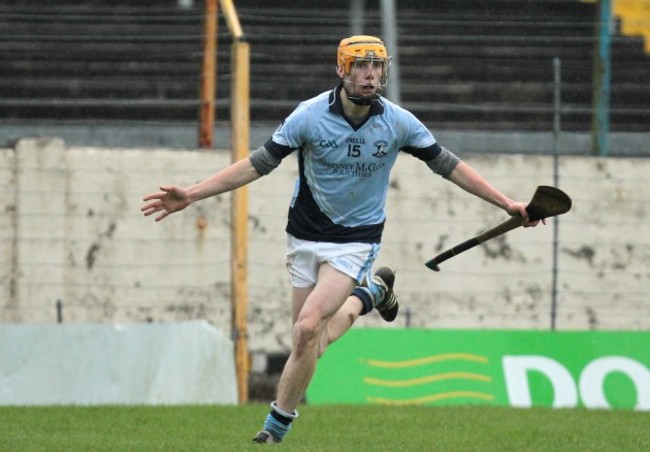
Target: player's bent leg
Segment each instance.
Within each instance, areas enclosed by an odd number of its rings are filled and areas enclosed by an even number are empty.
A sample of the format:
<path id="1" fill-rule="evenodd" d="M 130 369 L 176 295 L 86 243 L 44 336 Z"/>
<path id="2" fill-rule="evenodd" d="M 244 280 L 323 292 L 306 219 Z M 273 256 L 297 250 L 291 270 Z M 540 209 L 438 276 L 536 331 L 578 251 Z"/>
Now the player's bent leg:
<path id="1" fill-rule="evenodd" d="M 399 307 L 397 297 L 393 290 L 395 278 L 395 272 L 391 267 L 383 266 L 378 268 L 372 279 L 372 283 L 378 288 L 381 293 L 379 302 L 375 305 L 380 314 L 385 321 L 391 322 L 396 318 Z M 372 284 L 369 285 L 370 288 L 372 292 Z"/>
<path id="2" fill-rule="evenodd" d="M 383 266 L 377 269 L 370 281 L 367 285 L 359 286 L 353 290 L 352 295 L 358 297 L 364 306 L 360 315 L 365 315 L 375 307 L 385 321 L 391 322 L 396 318 L 399 307 L 397 297 L 393 290 L 395 279 L 395 272 L 391 267 Z"/>

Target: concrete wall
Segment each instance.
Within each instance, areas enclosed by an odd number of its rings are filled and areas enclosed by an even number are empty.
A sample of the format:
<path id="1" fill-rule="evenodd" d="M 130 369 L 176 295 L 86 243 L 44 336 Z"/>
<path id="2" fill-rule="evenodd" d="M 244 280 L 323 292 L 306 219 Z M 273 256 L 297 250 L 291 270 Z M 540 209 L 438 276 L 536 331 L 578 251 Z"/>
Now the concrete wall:
<path id="1" fill-rule="evenodd" d="M 0 185 L 5 195 L 0 202 L 0 285 L 0 321 L 16 323 L 46 323 L 56 321 L 56 301 L 63 302 L 63 322 L 165 322 L 205 319 L 228 332 L 230 324 L 230 195 L 208 199 L 158 224 L 140 214 L 141 197 L 166 183 L 193 184 L 228 164 L 228 151 L 207 152 L 178 149 L 130 149 L 67 147 L 61 139 L 22 139 L 12 148 L 0 150 Z M 362 318 L 358 326 L 403 326 L 434 328 L 488 328 L 549 329 L 552 304 L 554 222 L 534 229 L 518 229 L 442 264 L 442 273 L 433 273 L 422 263 L 439 252 L 505 220 L 504 213 L 432 174 L 420 161 L 406 155 L 399 158 L 392 177 L 384 245 L 377 264 L 389 263 L 398 269 L 397 288 L 403 309 L 395 323 L 387 325 L 375 314 Z M 574 198 L 574 209 L 558 221 L 557 324 L 558 329 L 650 329 L 650 213 L 647 205 L 649 160 L 630 158 L 605 159 L 571 156 L 559 159 L 560 186 Z M 251 349 L 280 353 L 289 350 L 290 313 L 288 283 L 284 262 L 286 212 L 297 171 L 295 159 L 289 158 L 272 174 L 250 185 L 249 246 L 249 336 Z M 553 184 L 553 157 L 528 155 L 465 155 L 459 154 L 505 192 L 518 199 L 529 200 L 537 185 Z"/>
<path id="2" fill-rule="evenodd" d="M 25 137 L 44 137 L 55 136 L 63 139 L 68 146 L 83 147 L 107 147 L 188 149 L 197 145 L 198 138 L 196 122 L 152 123 L 104 122 L 88 124 L 71 121 L 45 121 L 29 120 L 24 123 L 16 122 L 5 124 L 0 129 L 0 143 L 10 143 Z M 435 137 L 449 149 L 480 154 L 495 152 L 510 154 L 551 154 L 554 147 L 554 136 L 552 132 L 536 131 L 455 130 L 439 129 L 439 125 L 430 123 L 431 130 L 435 130 Z M 650 157 L 650 149 L 647 144 L 650 139 L 650 132 L 612 132 L 608 135 L 609 147 L 609 156 L 624 157 Z M 562 131 L 558 136 L 555 146 L 562 155 L 587 156 L 594 154 L 592 136 L 590 132 L 576 132 Z M 250 132 L 250 140 L 254 147 L 265 142 L 277 128 L 278 122 L 253 122 Z M 226 121 L 221 120 L 214 127 L 214 147 L 221 149 L 229 148 L 231 141 L 231 125 Z"/>

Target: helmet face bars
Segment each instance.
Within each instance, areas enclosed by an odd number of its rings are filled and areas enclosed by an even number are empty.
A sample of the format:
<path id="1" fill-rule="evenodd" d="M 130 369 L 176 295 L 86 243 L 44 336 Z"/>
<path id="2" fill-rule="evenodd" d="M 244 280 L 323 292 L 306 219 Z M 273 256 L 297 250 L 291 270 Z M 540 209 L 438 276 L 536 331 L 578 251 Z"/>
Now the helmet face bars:
<path id="1" fill-rule="evenodd" d="M 337 66 L 343 70 L 344 76 L 349 75 L 354 68 L 368 67 L 372 68 L 381 63 L 381 73 L 379 84 L 374 94 L 370 96 L 365 96 L 350 92 L 345 85 L 350 82 L 343 81 L 343 85 L 351 101 L 359 105 L 368 105 L 379 98 L 379 96 L 386 88 L 388 72 L 390 67 L 391 59 L 382 40 L 376 37 L 365 35 L 358 35 L 341 40 L 337 50 Z"/>

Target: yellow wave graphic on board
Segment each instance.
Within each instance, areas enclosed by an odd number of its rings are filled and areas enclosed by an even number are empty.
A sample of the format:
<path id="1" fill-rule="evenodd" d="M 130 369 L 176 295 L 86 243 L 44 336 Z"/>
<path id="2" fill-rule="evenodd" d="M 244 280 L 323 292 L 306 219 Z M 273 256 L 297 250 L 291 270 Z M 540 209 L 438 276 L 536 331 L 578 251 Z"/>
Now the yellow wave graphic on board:
<path id="1" fill-rule="evenodd" d="M 433 363 L 456 360 L 457 361 L 468 361 L 486 364 L 489 362 L 487 357 L 478 355 L 463 353 L 446 353 L 422 358 L 399 361 L 385 361 L 370 359 L 359 359 L 362 363 L 372 367 L 391 368 L 404 368 L 420 366 Z"/>
<path id="2" fill-rule="evenodd" d="M 482 400 L 487 401 L 494 401 L 495 395 L 469 391 L 454 391 L 452 392 L 440 393 L 416 398 L 406 399 L 391 399 L 376 397 L 367 397 L 367 400 L 371 403 L 386 405 L 416 405 L 423 404 L 450 399 L 465 398 Z"/>
<path id="3" fill-rule="evenodd" d="M 452 372 L 439 373 L 421 377 L 397 380 L 375 378 L 367 376 L 363 378 L 363 382 L 368 385 L 392 388 L 404 388 L 451 380 L 468 380 L 486 383 L 492 383 L 492 377 L 479 373 L 456 371 Z M 413 368 L 448 361 L 462 361 L 483 364 L 489 364 L 489 359 L 484 356 L 466 353 L 446 353 L 421 358 L 395 361 L 388 361 L 369 359 L 360 359 L 361 363 L 371 368 L 398 369 Z M 471 399 L 491 402 L 495 400 L 495 396 L 489 393 L 464 390 L 441 392 L 413 398 L 403 398 L 405 399 L 367 396 L 366 400 L 371 403 L 385 405 L 422 405 L 444 400 L 461 399 Z"/>
<path id="4" fill-rule="evenodd" d="M 388 380 L 369 377 L 364 377 L 363 381 L 367 384 L 386 387 L 406 387 L 420 385 L 447 380 L 459 380 L 459 379 L 480 381 L 489 383 L 492 381 L 491 377 L 486 375 L 467 372 L 447 372 L 423 377 L 404 380 Z"/>

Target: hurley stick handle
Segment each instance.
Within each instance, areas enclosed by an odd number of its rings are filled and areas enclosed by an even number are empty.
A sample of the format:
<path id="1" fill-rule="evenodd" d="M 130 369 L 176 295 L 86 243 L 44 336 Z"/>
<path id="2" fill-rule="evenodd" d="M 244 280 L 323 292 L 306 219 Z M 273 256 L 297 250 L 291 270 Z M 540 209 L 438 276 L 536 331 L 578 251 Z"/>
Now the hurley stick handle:
<path id="1" fill-rule="evenodd" d="M 455 246 L 426 262 L 425 266 L 435 271 L 439 271 L 438 263 L 439 264 L 454 256 L 470 249 L 488 240 L 518 227 L 522 225 L 521 217 L 517 216 L 518 217 L 513 217 L 497 226 Z"/>

